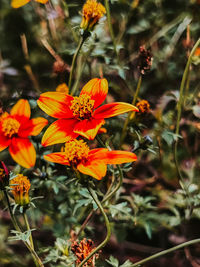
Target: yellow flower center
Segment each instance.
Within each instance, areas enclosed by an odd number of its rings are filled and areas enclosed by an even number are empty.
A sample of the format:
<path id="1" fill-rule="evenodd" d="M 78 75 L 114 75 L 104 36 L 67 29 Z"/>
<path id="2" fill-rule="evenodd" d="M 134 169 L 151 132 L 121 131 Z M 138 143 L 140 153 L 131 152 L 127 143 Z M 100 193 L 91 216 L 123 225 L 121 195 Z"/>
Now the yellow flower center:
<path id="1" fill-rule="evenodd" d="M 70 162 L 71 165 L 75 166 L 82 161 L 87 159 L 89 151 L 90 150 L 87 144 L 82 140 L 77 140 L 76 139 L 68 141 L 65 145 L 64 151 L 66 155 L 66 159 Z"/>
<path id="2" fill-rule="evenodd" d="M 31 185 L 29 179 L 25 176 L 21 174 L 18 174 L 17 177 L 11 180 L 11 187 L 13 190 L 12 189 L 13 194 L 24 193 L 28 193 Z"/>
<path id="3" fill-rule="evenodd" d="M 94 107 L 94 103 L 95 101 L 91 99 L 92 98 L 88 95 L 84 94 L 77 97 L 73 97 L 75 98 L 71 101 L 71 105 L 70 108 L 73 112 L 73 115 L 79 119 L 81 120 L 85 119 L 89 119 L 90 118 Z"/>
<path id="4" fill-rule="evenodd" d="M 136 106 L 139 110 L 140 113 L 148 113 L 150 109 L 150 105 L 148 101 L 144 100 L 139 101 L 136 105 Z"/>
<path id="5" fill-rule="evenodd" d="M 9 138 L 18 133 L 20 126 L 20 124 L 16 119 L 9 117 L 8 118 L 2 119 L 2 130 L 4 133 L 4 135 L 9 137 Z"/>
<path id="6" fill-rule="evenodd" d="M 84 17 L 88 19 L 95 18 L 98 20 L 106 13 L 105 7 L 100 3 L 99 3 L 95 0 L 86 0 L 88 1 L 84 4 L 82 12 Z"/>

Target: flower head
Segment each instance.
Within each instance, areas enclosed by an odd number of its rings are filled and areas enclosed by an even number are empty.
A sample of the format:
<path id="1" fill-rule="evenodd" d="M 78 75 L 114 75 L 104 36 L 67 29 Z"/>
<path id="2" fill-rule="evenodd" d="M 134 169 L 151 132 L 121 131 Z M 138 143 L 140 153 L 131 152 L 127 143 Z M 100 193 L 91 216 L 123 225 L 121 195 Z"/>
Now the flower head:
<path id="1" fill-rule="evenodd" d="M 36 155 L 35 148 L 27 137 L 32 135 L 35 136 L 39 134 L 43 128 L 48 122 L 47 120 L 41 117 L 30 119 L 30 112 L 31 114 L 30 106 L 27 100 L 21 99 L 15 104 L 11 110 L 10 114 L 4 112 L 0 117 L 0 152 L 8 147 L 9 147 L 9 151 L 12 157 L 17 163 L 26 168 L 33 167 L 35 165 Z"/>
<path id="2" fill-rule="evenodd" d="M 118 164 L 132 162 L 138 160 L 135 154 L 131 152 L 123 151 L 117 150 L 119 151 L 110 151 L 105 148 L 89 149 L 88 145 L 82 140 L 71 139 L 65 144 L 65 148 L 60 152 L 48 154 L 49 155 L 44 155 L 44 159 L 48 161 L 70 166 L 77 169 L 81 173 L 91 176 L 96 179 L 100 180 L 106 175 L 107 169 L 107 164 Z"/>
<path id="3" fill-rule="evenodd" d="M 10 183 L 10 188 L 11 186 L 12 191 L 11 191 L 14 197 L 15 201 L 15 203 L 22 206 L 26 205 L 30 202 L 29 199 L 29 192 L 31 184 L 30 183 L 29 179 L 25 176 L 21 175 L 23 174 L 18 174 L 16 178 L 12 179 Z"/>
<path id="4" fill-rule="evenodd" d="M 66 83 L 61 83 L 63 84 L 59 84 L 56 89 L 56 93 L 57 92 L 67 93 L 68 95 L 69 91 L 69 88 Z"/>
<path id="5" fill-rule="evenodd" d="M 100 128 L 105 123 L 104 119 L 118 115 L 130 111 L 139 111 L 136 107 L 128 103 L 118 102 L 107 104 L 100 106 L 105 99 L 108 92 L 108 84 L 106 79 L 100 79 L 96 78 L 91 80 L 85 85 L 81 91 L 80 96 L 76 97 L 63 93 L 55 92 L 51 92 L 43 93 L 38 100 L 38 104 L 41 109 L 49 115 L 59 119 L 49 126 L 42 139 L 42 145 L 45 146 L 52 145 L 58 143 L 64 143 L 69 138 L 67 137 L 76 138 L 79 134 L 90 140 L 94 139 Z"/>
<path id="6" fill-rule="evenodd" d="M 84 239 L 79 242 L 79 243 L 76 241 L 73 242 L 71 246 L 71 250 L 77 258 L 76 263 L 77 265 L 81 263 L 95 248 L 94 246 L 94 242 L 92 240 L 84 238 Z M 93 263 L 93 261 L 99 257 L 99 255 L 97 252 L 95 255 L 88 260 L 85 266 L 94 266 Z"/>
<path id="7" fill-rule="evenodd" d="M 9 184 L 9 172 L 6 166 L 3 161 L 0 161 L 0 189 L 2 190 L 6 187 L 4 186 L 8 186 Z"/>
<path id="8" fill-rule="evenodd" d="M 99 3 L 95 0 L 87 0 L 83 7 L 82 12 L 82 21 L 80 26 L 83 30 L 87 30 L 89 31 L 93 30 L 94 26 L 98 23 L 101 17 L 103 17 L 106 12 L 106 10 L 104 6 L 100 3 Z"/>
<path id="9" fill-rule="evenodd" d="M 11 5 L 13 8 L 18 8 L 23 6 L 30 2 L 32 0 L 12 0 Z M 49 1 L 47 0 L 33 0 L 40 3 L 45 4 Z"/>
<path id="10" fill-rule="evenodd" d="M 136 106 L 139 110 L 139 113 L 148 113 L 150 110 L 150 105 L 148 101 L 146 100 L 143 100 L 139 101 L 136 105 Z"/>

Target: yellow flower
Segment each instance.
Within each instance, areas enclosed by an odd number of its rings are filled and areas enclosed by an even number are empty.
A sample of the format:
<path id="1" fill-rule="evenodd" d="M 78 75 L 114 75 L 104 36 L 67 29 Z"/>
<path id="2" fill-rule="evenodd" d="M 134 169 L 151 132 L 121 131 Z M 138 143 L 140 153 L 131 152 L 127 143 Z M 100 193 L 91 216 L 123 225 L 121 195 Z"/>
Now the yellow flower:
<path id="1" fill-rule="evenodd" d="M 18 174 L 15 178 L 11 180 L 10 185 L 10 186 L 12 189 L 12 191 L 11 191 L 14 197 L 15 201 L 15 203 L 22 206 L 26 205 L 30 202 L 29 197 L 29 192 L 31 184 L 30 183 L 29 179 L 25 176 L 21 175 L 23 174 Z"/>
<path id="2" fill-rule="evenodd" d="M 69 88 L 66 83 L 61 83 L 63 84 L 58 85 L 56 89 L 56 92 L 59 92 L 68 94 L 69 92 Z"/>
<path id="3" fill-rule="evenodd" d="M 89 31 L 93 30 L 94 26 L 98 23 L 101 17 L 103 17 L 106 12 L 106 10 L 104 6 L 100 3 L 99 3 L 95 0 L 87 0 L 83 7 L 82 12 L 82 21 L 80 26 L 83 30 L 87 30 Z"/>

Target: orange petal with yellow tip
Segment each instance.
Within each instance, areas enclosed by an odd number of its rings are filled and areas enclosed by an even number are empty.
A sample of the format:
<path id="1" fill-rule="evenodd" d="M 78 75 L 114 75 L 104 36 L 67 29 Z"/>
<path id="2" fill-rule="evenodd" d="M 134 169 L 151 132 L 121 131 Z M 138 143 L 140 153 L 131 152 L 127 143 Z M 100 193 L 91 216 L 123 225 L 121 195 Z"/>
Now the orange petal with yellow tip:
<path id="1" fill-rule="evenodd" d="M 10 114 L 14 116 L 18 116 L 28 118 L 29 120 L 31 113 L 31 111 L 30 106 L 28 100 L 22 99 L 20 99 L 12 108 Z"/>
<path id="2" fill-rule="evenodd" d="M 63 143 L 67 141 L 69 137 L 75 138 L 79 135 L 75 133 L 74 134 L 73 130 L 77 122 L 77 120 L 71 119 L 60 119 L 51 124 L 46 131 L 43 136 L 42 140 L 42 144 L 43 146 L 47 146 L 60 143 Z"/>
<path id="3" fill-rule="evenodd" d="M 13 159 L 20 165 L 25 168 L 30 168 L 34 166 L 35 165 L 36 157 L 36 153 L 35 149 L 33 145 L 28 138 L 21 138 L 16 137 L 12 138 L 11 143 L 9 147 L 9 151 Z"/>
<path id="4" fill-rule="evenodd" d="M 67 160 L 65 155 L 67 154 L 64 152 L 56 152 L 58 153 L 53 153 L 45 155 L 44 154 L 44 159 L 48 161 L 61 164 L 66 165 L 70 165 L 68 160 Z"/>
<path id="5" fill-rule="evenodd" d="M 70 109 L 71 102 L 74 98 L 64 93 L 54 92 L 47 92 L 42 94 L 41 93 L 40 97 L 37 102 L 38 106 L 46 113 L 51 116 L 55 118 L 73 118 L 73 113 Z"/>
<path id="6" fill-rule="evenodd" d="M 13 8 L 18 8 L 25 5 L 31 1 L 29 0 L 12 0 L 11 5 Z"/>
<path id="7" fill-rule="evenodd" d="M 95 110 L 93 117 L 96 119 L 108 118 L 111 117 L 116 116 L 122 114 L 126 112 L 133 111 L 138 111 L 138 108 L 128 103 L 120 102 L 116 102 L 114 103 L 106 104 L 102 106 Z"/>
<path id="8" fill-rule="evenodd" d="M 35 0 L 35 1 L 40 3 L 45 4 L 49 1 L 47 0 Z"/>
<path id="9" fill-rule="evenodd" d="M 42 130 L 48 123 L 48 120 L 42 117 L 37 117 L 39 118 L 34 118 L 28 121 L 26 124 L 22 124 L 20 127 L 18 135 L 21 137 L 35 136 L 39 134 Z"/>
<path id="10" fill-rule="evenodd" d="M 106 150 L 108 151 L 98 151 L 89 156 L 91 161 L 95 160 L 98 161 L 102 160 L 103 161 L 107 164 L 119 164 L 132 162 L 137 160 L 137 156 L 133 153 L 132 152 L 116 150 L 114 151 L 110 151 Z"/>
<path id="11" fill-rule="evenodd" d="M 73 128 L 74 133 L 76 133 L 90 140 L 93 140 L 97 134 L 98 132 L 98 131 L 105 122 L 103 119 L 93 119 L 89 120 L 84 120 L 77 123 L 74 129 Z"/>
<path id="12" fill-rule="evenodd" d="M 95 100 L 94 107 L 95 108 L 96 108 L 101 104 L 102 104 L 105 99 L 108 92 L 108 83 L 106 79 L 103 79 L 95 78 L 91 80 L 82 88 L 80 95 L 85 94 L 91 96 L 91 99 Z"/>
<path id="13" fill-rule="evenodd" d="M 92 161 L 94 162 L 81 163 L 77 165 L 77 169 L 82 173 L 90 176 L 98 180 L 101 180 L 106 174 L 107 170 L 107 166 L 104 162 Z"/>

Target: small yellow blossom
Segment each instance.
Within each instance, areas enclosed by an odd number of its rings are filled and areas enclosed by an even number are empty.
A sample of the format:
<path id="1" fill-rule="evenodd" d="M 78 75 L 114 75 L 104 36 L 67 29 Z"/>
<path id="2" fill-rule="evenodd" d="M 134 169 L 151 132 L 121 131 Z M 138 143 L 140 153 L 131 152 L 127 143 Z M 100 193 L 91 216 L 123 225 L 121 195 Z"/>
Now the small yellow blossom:
<path id="1" fill-rule="evenodd" d="M 56 89 L 56 92 L 59 92 L 68 94 L 69 92 L 69 88 L 66 83 L 61 83 L 63 84 L 58 85 Z"/>
<path id="2" fill-rule="evenodd" d="M 148 113 L 150 110 L 150 105 L 148 101 L 146 100 L 143 100 L 139 101 L 136 105 L 136 106 L 139 110 L 139 113 Z"/>
<path id="3" fill-rule="evenodd" d="M 94 26 L 98 23 L 101 17 L 103 17 L 106 12 L 106 10 L 104 6 L 100 3 L 99 3 L 95 0 L 87 0 L 83 7 L 82 12 L 82 21 L 80 26 L 83 30 L 87 30 L 89 31 L 93 30 Z"/>

